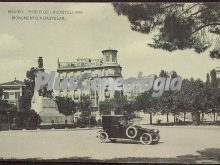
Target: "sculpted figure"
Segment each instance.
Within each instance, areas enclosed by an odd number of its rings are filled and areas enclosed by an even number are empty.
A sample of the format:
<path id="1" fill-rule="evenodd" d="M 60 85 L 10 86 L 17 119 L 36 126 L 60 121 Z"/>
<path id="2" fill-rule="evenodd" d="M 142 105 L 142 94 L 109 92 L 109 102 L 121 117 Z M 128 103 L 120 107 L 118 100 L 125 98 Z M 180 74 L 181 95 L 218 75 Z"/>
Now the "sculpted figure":
<path id="1" fill-rule="evenodd" d="M 39 68 L 43 68 L 43 59 L 44 58 L 40 57 L 38 59 L 38 66 Z"/>

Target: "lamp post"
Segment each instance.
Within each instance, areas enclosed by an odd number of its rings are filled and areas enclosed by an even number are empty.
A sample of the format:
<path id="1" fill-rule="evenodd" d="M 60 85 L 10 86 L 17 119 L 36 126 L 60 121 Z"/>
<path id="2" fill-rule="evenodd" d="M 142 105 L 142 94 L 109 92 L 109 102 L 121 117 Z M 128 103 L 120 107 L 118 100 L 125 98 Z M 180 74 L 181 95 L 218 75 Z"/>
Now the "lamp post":
<path id="1" fill-rule="evenodd" d="M 89 130 L 90 128 L 90 122 L 91 116 L 89 116 Z"/>
<path id="2" fill-rule="evenodd" d="M 9 128 L 10 131 L 10 127 L 9 116 L 10 112 L 8 110 L 7 115 L 7 120 Z"/>

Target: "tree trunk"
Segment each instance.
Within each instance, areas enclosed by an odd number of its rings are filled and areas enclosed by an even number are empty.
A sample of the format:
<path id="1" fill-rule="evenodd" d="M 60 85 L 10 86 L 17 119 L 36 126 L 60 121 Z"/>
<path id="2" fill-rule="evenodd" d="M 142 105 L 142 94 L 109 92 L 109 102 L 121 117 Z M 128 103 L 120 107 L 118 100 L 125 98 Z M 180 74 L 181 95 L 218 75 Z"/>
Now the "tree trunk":
<path id="1" fill-rule="evenodd" d="M 184 122 L 185 124 L 185 120 L 186 112 L 184 112 Z"/>
<path id="2" fill-rule="evenodd" d="M 200 112 L 193 112 L 192 114 L 193 122 L 195 125 L 199 125 L 200 123 Z"/>
<path id="3" fill-rule="evenodd" d="M 150 113 L 150 125 L 152 125 L 152 113 Z"/>
<path id="4" fill-rule="evenodd" d="M 214 123 L 215 121 L 215 112 L 213 113 L 214 115 Z"/>
<path id="5" fill-rule="evenodd" d="M 176 122 L 176 116 L 174 112 L 173 116 L 174 114 L 174 125 Z"/>
<path id="6" fill-rule="evenodd" d="M 169 123 L 169 111 L 167 114 L 167 123 Z"/>
<path id="7" fill-rule="evenodd" d="M 202 112 L 202 123 L 204 120 L 204 112 Z"/>

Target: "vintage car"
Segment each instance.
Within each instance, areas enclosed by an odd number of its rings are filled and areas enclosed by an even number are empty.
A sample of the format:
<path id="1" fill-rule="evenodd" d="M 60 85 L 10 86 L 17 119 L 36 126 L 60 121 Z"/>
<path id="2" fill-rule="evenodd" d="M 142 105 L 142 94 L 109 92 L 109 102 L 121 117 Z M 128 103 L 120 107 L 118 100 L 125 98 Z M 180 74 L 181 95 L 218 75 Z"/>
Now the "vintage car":
<path id="1" fill-rule="evenodd" d="M 99 138 L 100 142 L 104 143 L 109 141 L 114 142 L 117 140 L 115 139 L 129 139 L 137 141 L 139 141 L 143 144 L 150 144 L 157 143 L 160 139 L 159 130 L 157 129 L 150 129 L 139 127 L 141 126 L 134 125 L 131 123 L 129 123 L 128 116 L 118 115 L 103 115 L 102 118 L 102 125 L 103 129 L 98 131 L 99 135 L 97 137 Z"/>

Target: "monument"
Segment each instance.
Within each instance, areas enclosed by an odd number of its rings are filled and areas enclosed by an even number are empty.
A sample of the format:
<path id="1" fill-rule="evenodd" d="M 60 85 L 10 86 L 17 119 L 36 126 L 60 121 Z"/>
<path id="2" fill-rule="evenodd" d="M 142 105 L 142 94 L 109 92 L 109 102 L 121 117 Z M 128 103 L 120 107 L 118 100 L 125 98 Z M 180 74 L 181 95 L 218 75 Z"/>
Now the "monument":
<path id="1" fill-rule="evenodd" d="M 52 124 L 59 124 L 72 123 L 73 121 L 71 116 L 66 116 L 60 113 L 58 109 L 57 103 L 56 103 L 54 98 L 48 98 L 48 96 L 43 96 L 43 90 L 45 90 L 44 87 L 41 87 L 41 89 L 37 91 L 34 91 L 34 94 L 31 103 L 31 109 L 35 110 L 39 115 L 41 119 L 42 120 L 41 125 Z M 43 63 L 43 59 L 44 58 L 40 57 L 38 59 L 38 66 L 37 71 L 41 71 L 44 72 Z"/>

